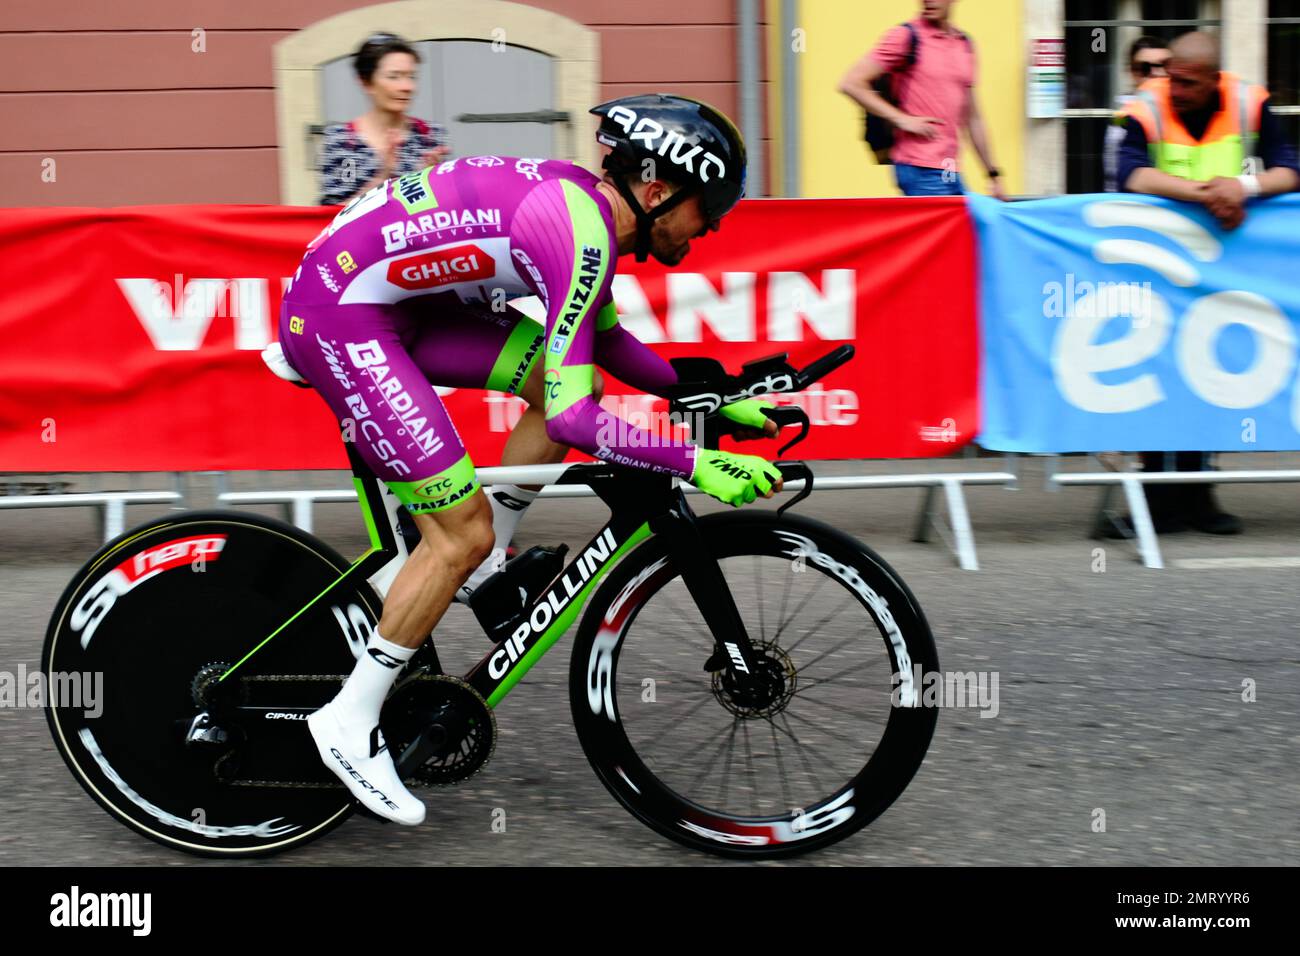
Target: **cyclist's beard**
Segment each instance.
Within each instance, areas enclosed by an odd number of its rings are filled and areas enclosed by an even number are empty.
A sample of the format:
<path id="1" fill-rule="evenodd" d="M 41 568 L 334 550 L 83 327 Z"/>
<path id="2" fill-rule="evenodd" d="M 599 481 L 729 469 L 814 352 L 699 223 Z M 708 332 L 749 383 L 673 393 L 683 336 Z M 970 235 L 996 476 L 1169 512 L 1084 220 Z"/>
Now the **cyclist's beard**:
<path id="1" fill-rule="evenodd" d="M 677 239 L 661 220 L 657 220 L 652 227 L 650 252 L 654 259 L 664 265 L 670 267 L 678 265 L 685 257 L 689 249 L 689 239 Z"/>

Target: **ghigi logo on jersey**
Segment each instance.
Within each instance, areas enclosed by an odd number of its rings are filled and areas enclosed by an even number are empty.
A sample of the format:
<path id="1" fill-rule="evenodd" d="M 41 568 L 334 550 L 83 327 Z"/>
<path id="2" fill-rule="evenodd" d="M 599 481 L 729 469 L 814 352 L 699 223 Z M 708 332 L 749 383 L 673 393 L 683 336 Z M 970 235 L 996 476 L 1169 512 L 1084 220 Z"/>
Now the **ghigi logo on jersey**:
<path id="1" fill-rule="evenodd" d="M 487 279 L 495 275 L 495 260 L 475 244 L 462 244 L 393 261 L 388 265 L 387 278 L 390 283 L 408 290 L 428 289 L 456 283 Z"/>
<path id="2" fill-rule="evenodd" d="M 385 252 L 392 253 L 406 248 L 413 239 L 443 230 L 477 226 L 499 228 L 501 224 L 500 209 L 462 209 L 421 215 L 408 220 L 390 223 L 380 228 L 385 241 Z"/>

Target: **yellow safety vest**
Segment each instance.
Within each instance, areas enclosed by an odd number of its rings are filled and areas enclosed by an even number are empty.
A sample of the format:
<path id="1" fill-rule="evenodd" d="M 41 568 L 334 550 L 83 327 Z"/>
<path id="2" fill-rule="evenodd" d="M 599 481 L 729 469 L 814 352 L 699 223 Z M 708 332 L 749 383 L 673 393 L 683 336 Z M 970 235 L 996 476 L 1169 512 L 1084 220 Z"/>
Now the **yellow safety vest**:
<path id="1" fill-rule="evenodd" d="M 1246 157 L 1254 155 L 1263 103 L 1268 96 L 1267 90 L 1261 86 L 1244 83 L 1234 74 L 1221 70 L 1219 89 L 1221 108 L 1212 118 L 1200 140 L 1193 138 L 1171 105 L 1168 77 L 1153 78 L 1142 85 L 1120 115 L 1137 119 L 1145 133 L 1153 166 L 1161 171 L 1190 180 L 1207 181 L 1216 177 L 1235 177 L 1249 171 L 1244 166 Z"/>

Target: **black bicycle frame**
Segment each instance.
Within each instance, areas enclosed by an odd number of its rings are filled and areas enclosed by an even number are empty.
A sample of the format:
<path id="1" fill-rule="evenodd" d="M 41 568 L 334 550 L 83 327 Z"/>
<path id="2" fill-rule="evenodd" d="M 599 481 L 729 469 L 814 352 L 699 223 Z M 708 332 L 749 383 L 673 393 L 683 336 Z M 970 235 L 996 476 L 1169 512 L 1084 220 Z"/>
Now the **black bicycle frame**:
<path id="1" fill-rule="evenodd" d="M 729 669 L 733 669 L 740 684 L 754 671 L 756 655 L 722 571 L 708 550 L 695 516 L 671 476 L 598 463 L 572 465 L 555 484 L 586 484 L 611 508 L 611 519 L 524 612 L 524 623 L 499 643 L 464 677 L 491 707 L 496 705 L 551 646 L 565 633 L 606 571 L 640 542 L 655 534 L 665 539 L 665 550 L 702 614 Z M 225 681 L 295 619 L 339 588 L 364 584 L 398 555 L 398 529 L 387 522 L 380 482 L 350 443 L 345 443 L 371 546 L 352 566 L 224 673 Z M 412 670 L 423 668 L 442 674 L 434 642 L 430 637 L 412 660 Z"/>
<path id="2" fill-rule="evenodd" d="M 569 468 L 556 483 L 588 485 L 611 509 L 611 519 L 573 559 L 538 598 L 524 611 L 524 621 L 511 636 L 498 643 L 465 677 L 492 707 L 498 703 L 538 659 L 563 635 L 604 573 L 641 541 L 653 535 L 664 538 L 666 552 L 699 607 L 719 647 L 739 672 L 750 673 L 756 659 L 742 620 L 718 563 L 708 553 L 706 543 L 682 491 L 674 487 L 671 476 L 598 464 L 578 464 Z"/>

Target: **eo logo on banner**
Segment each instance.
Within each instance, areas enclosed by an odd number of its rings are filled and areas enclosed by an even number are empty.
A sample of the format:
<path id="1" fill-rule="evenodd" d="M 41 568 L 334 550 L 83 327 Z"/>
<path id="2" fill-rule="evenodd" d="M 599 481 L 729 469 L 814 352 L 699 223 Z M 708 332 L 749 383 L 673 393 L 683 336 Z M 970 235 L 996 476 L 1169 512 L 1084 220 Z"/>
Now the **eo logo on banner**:
<path id="1" fill-rule="evenodd" d="M 1296 381 L 1300 285 L 1295 279 L 1300 250 L 1300 196 L 1252 202 L 1245 226 L 1225 234 L 1200 207 L 1148 197 L 1104 198 L 1094 195 L 1006 205 L 978 196 L 970 200 L 980 236 L 984 445 L 1003 450 L 1052 452 L 1126 449 L 1249 450 L 1300 449 L 1300 394 Z"/>

